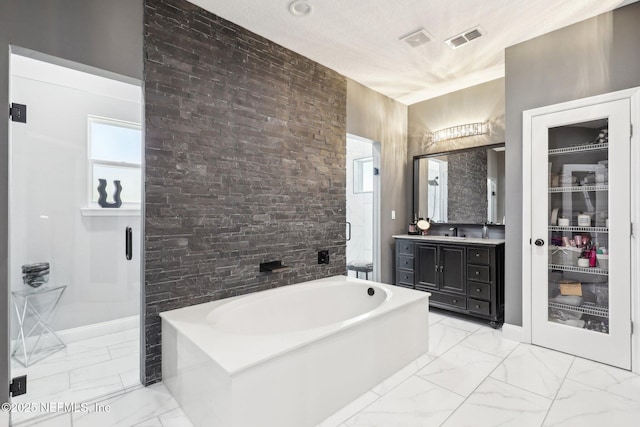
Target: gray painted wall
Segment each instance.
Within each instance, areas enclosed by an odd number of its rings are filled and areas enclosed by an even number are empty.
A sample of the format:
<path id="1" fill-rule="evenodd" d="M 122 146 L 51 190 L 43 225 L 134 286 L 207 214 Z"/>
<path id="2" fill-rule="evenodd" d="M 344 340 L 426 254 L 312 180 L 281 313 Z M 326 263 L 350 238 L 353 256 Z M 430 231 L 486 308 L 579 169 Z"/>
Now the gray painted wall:
<path id="1" fill-rule="evenodd" d="M 36 2 L 16 0 L 3 0 L 0 9 L 0 105 L 6 106 L 11 102 L 8 98 L 8 61 L 10 44 L 142 80 L 143 62 L 142 56 L 143 0 L 51 0 L 44 2 Z M 9 361 L 7 348 L 9 319 L 8 282 L 4 279 L 0 296 L 0 304 L 2 316 L 0 331 L 0 384 L 8 384 Z M 3 119 L 0 124 L 0 206 L 8 206 L 8 132 L 7 121 Z M 8 234 L 7 213 L 5 209 L 0 212 L 0 277 L 7 277 Z M 8 398 L 7 386 L 1 385 L 0 390 L 0 401 L 5 402 Z"/>
<path id="2" fill-rule="evenodd" d="M 347 80 L 347 133 L 363 137 L 381 143 L 380 162 L 380 276 L 379 280 L 384 283 L 394 283 L 394 242 L 393 235 L 407 233 L 409 212 L 406 205 L 407 183 L 405 173 L 408 167 L 407 154 L 407 107 L 352 80 Z M 391 210 L 396 210 L 396 220 L 391 219 Z"/>
<path id="3" fill-rule="evenodd" d="M 417 155 L 436 153 L 485 145 L 501 143 L 505 141 L 505 97 L 504 78 L 491 81 L 467 88 L 411 105 L 408 109 L 408 155 L 410 160 Z M 488 122 L 490 126 L 490 134 L 481 136 L 462 138 L 430 144 L 424 134 L 458 125 L 477 122 Z"/>
<path id="4" fill-rule="evenodd" d="M 522 171 L 522 111 L 534 108 L 633 87 L 640 86 L 640 2 L 630 5 L 511 47 L 506 50 L 506 219 L 505 322 L 514 325 L 522 325 Z"/>

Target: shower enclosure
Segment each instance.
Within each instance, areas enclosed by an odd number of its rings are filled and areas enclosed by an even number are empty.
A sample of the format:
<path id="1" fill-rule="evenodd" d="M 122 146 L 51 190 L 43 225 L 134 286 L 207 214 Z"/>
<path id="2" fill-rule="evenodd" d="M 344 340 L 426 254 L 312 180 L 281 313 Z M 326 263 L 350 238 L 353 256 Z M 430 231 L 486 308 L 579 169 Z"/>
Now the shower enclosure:
<path id="1" fill-rule="evenodd" d="M 11 376 L 27 375 L 28 394 L 12 398 L 14 402 L 81 402 L 121 391 L 139 384 L 139 322 L 140 302 L 142 171 L 142 91 L 137 82 L 104 77 L 105 73 L 74 64 L 30 52 L 19 51 L 10 57 L 10 98 L 12 103 L 21 105 L 27 120 L 11 121 L 9 140 L 9 284 L 11 296 Z M 38 411 L 12 413 L 14 422 L 42 414 Z M 101 203 L 98 187 L 100 179 L 105 181 L 106 203 Z M 116 208 L 118 197 L 123 202 Z"/>

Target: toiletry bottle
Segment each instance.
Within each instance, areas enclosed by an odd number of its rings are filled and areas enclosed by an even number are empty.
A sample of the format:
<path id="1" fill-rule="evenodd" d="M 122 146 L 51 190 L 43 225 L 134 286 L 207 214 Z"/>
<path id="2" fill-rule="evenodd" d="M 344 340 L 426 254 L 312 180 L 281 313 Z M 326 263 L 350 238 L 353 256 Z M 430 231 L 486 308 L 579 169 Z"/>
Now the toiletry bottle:
<path id="1" fill-rule="evenodd" d="M 483 239 L 487 239 L 488 237 L 488 227 L 486 221 L 483 225 L 482 232 L 482 237 Z"/>
<path id="2" fill-rule="evenodd" d="M 592 267 L 596 267 L 597 262 L 596 251 L 595 247 L 591 247 L 589 259 L 589 266 Z"/>

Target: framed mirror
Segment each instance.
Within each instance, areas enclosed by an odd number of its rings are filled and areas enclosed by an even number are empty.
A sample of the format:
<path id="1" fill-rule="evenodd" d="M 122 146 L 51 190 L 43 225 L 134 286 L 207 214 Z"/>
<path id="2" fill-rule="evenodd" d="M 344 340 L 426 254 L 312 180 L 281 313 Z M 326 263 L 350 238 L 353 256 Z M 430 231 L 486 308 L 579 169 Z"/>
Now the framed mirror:
<path id="1" fill-rule="evenodd" d="M 505 219 L 505 160 L 504 143 L 499 144 L 427 155 L 415 156 L 413 164 L 413 213 L 416 218 L 430 218 L 433 223 L 482 224 L 486 222 L 492 224 L 503 224 Z"/>

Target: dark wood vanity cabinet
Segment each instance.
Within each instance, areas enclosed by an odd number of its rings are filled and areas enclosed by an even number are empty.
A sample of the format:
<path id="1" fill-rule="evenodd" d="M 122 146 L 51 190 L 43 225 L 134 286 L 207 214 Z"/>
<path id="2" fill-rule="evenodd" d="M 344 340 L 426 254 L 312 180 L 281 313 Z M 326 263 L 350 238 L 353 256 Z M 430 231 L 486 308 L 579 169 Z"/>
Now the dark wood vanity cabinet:
<path id="1" fill-rule="evenodd" d="M 449 292 L 463 295 L 466 293 L 465 270 L 465 248 L 458 246 L 425 244 L 419 243 L 415 245 L 416 258 L 415 256 L 415 288 L 419 290 L 432 291 L 432 290 Z"/>
<path id="2" fill-rule="evenodd" d="M 417 239 L 396 239 L 396 285 L 431 292 L 430 305 L 488 320 L 493 327 L 503 322 L 504 308 L 504 243 L 468 243 L 424 241 Z"/>

